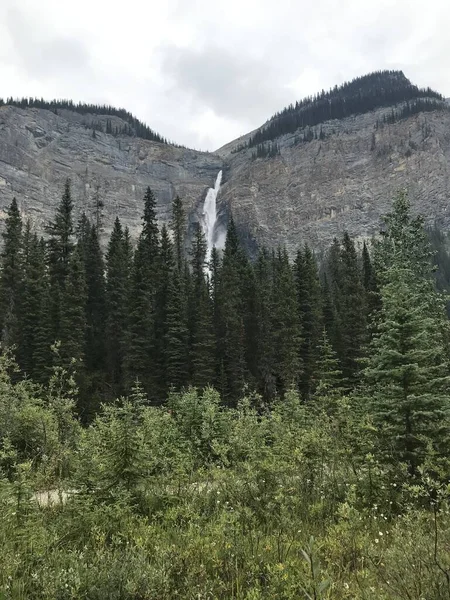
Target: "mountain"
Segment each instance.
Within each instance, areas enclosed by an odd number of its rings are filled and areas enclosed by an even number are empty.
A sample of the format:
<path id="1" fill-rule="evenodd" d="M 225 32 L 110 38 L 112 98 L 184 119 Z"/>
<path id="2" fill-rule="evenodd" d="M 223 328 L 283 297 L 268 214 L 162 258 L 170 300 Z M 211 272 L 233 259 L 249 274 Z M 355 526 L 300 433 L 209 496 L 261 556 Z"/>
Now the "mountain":
<path id="1" fill-rule="evenodd" d="M 172 198 L 177 194 L 183 199 L 191 224 L 200 218 L 207 189 L 213 185 L 219 170 L 223 170 L 223 183 L 219 197 L 219 207 L 222 219 L 231 211 L 241 235 L 251 250 L 259 245 L 285 244 L 291 254 L 305 240 L 318 249 L 325 246 L 346 228 L 352 236 L 369 237 L 378 230 L 381 215 L 389 209 L 391 198 L 399 188 L 409 188 L 415 210 L 422 212 L 429 221 L 450 231 L 450 107 L 441 95 L 430 89 L 418 89 L 399 71 L 382 71 L 361 77 L 341 86 L 295 103 L 275 115 L 259 128 L 211 153 L 193 151 L 170 143 L 124 110 L 65 102 L 7 101 L 0 106 L 0 211 L 4 211 L 15 194 L 22 210 L 40 226 L 52 216 L 66 178 L 71 178 L 77 213 L 84 211 L 95 217 L 101 211 L 105 237 L 109 233 L 116 214 L 136 234 L 139 229 L 143 195 L 147 185 L 151 186 L 158 200 L 158 218 L 168 222 Z"/>

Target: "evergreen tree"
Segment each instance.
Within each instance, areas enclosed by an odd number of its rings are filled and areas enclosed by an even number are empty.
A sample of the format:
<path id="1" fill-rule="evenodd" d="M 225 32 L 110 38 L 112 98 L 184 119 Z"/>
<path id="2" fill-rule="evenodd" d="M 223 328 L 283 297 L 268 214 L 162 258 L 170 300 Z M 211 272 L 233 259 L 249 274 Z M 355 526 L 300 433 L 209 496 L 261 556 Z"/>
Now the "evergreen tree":
<path id="1" fill-rule="evenodd" d="M 70 257 L 69 268 L 62 293 L 60 333 L 60 337 L 61 345 L 60 354 L 64 367 L 68 367 L 72 359 L 76 360 L 80 366 L 84 362 L 86 353 L 86 306 L 87 294 L 85 274 L 85 269 L 81 249 L 77 247 Z"/>
<path id="2" fill-rule="evenodd" d="M 278 391 L 283 394 L 292 388 L 298 385 L 301 365 L 299 351 L 301 340 L 301 332 L 296 288 L 293 271 L 289 262 L 286 250 L 279 249 L 274 258 L 272 298 L 272 326 L 276 377 Z"/>
<path id="3" fill-rule="evenodd" d="M 54 221 L 50 222 L 46 229 L 49 235 L 48 246 L 48 255 L 51 290 L 51 302 L 52 300 L 51 312 L 53 328 L 53 336 L 55 340 L 60 337 L 60 328 L 62 296 L 69 270 L 69 264 L 71 255 L 74 247 L 73 238 L 73 220 L 72 216 L 73 208 L 73 203 L 71 195 L 70 181 L 66 180 L 63 196 L 60 204 L 57 209 Z"/>
<path id="4" fill-rule="evenodd" d="M 129 289 L 131 265 L 131 257 L 127 239 L 124 234 L 119 218 L 116 218 L 108 246 L 106 258 L 106 321 L 105 326 L 106 348 L 106 364 L 109 380 L 117 395 L 123 394 L 125 383 L 124 378 L 125 356 L 127 344 L 127 329 L 129 298 Z"/>
<path id="5" fill-rule="evenodd" d="M 103 371 L 105 364 L 105 322 L 106 300 L 105 278 L 104 277 L 105 267 L 101 250 L 96 226 L 90 226 L 86 243 L 86 249 L 84 255 L 84 261 L 87 297 L 86 302 L 86 366 L 89 371 L 94 372 L 99 372 Z"/>
<path id="6" fill-rule="evenodd" d="M 367 338 L 367 329 L 365 299 L 358 258 L 354 244 L 346 231 L 343 237 L 340 259 L 340 276 L 339 285 L 341 332 L 342 348 L 341 361 L 343 375 L 350 389 L 357 384 L 361 367 L 360 361 L 364 353 L 364 348 Z"/>
<path id="7" fill-rule="evenodd" d="M 374 268 L 373 268 L 369 252 L 365 241 L 363 245 L 362 258 L 363 281 L 365 292 L 365 304 L 367 311 L 367 320 L 368 322 L 375 317 L 376 313 L 380 308 L 380 301 L 378 288 Z"/>
<path id="8" fill-rule="evenodd" d="M 345 351 L 343 347 L 342 332 L 341 310 L 342 300 L 341 281 L 342 277 L 341 270 L 341 262 L 340 258 L 341 252 L 340 244 L 336 237 L 333 242 L 327 253 L 325 274 L 322 287 L 323 299 L 324 322 L 330 342 L 337 354 L 339 359 L 341 359 Z"/>
<path id="9" fill-rule="evenodd" d="M 14 198 L 7 212 L 5 223 L 5 230 L 3 234 L 3 247 L 1 257 L 0 289 L 1 341 L 3 346 L 18 346 L 20 340 L 21 292 L 23 274 L 22 237 L 22 221 L 16 199 Z"/>
<path id="10" fill-rule="evenodd" d="M 42 303 L 47 300 L 46 295 L 47 278 L 45 262 L 45 249 L 36 234 L 31 232 L 31 226 L 28 220 L 24 234 L 23 278 L 21 294 L 21 334 L 18 355 L 18 362 L 24 374 L 31 377 L 35 372 L 35 361 L 40 329 L 42 325 L 40 321 Z M 50 348 L 50 341 L 47 336 L 46 345 Z M 46 366 L 50 367 L 50 363 Z"/>
<path id="11" fill-rule="evenodd" d="M 174 264 L 171 275 L 168 282 L 166 316 L 165 359 L 165 375 L 166 389 L 171 388 L 178 390 L 187 385 L 188 381 L 189 345 L 189 333 L 187 323 L 186 292 L 185 282 L 182 274 Z"/>
<path id="12" fill-rule="evenodd" d="M 233 219 L 231 218 L 228 227 L 222 264 L 216 293 L 218 326 L 218 372 L 223 382 L 222 386 L 225 399 L 232 404 L 236 403 L 242 393 L 246 379 L 247 369 L 245 358 L 246 345 L 245 338 L 245 328 L 243 314 L 243 300 L 241 286 L 242 264 L 242 253 Z"/>
<path id="13" fill-rule="evenodd" d="M 376 247 L 377 272 L 379 276 L 382 307 L 380 312 L 376 334 L 371 342 L 367 368 L 364 372 L 366 391 L 374 422 L 378 429 L 378 448 L 382 457 L 391 462 L 401 461 L 407 464 L 411 475 L 416 475 L 425 458 L 428 444 L 433 444 L 436 450 L 442 449 L 448 438 L 448 408 L 450 404 L 449 386 L 450 382 L 448 357 L 445 349 L 444 334 L 448 327 L 442 304 L 433 287 L 430 251 L 423 227 L 423 218 L 411 218 L 409 201 L 405 193 L 400 193 L 394 202 L 393 212 L 386 217 L 386 229 L 383 240 Z"/>
<path id="14" fill-rule="evenodd" d="M 275 354 L 273 325 L 272 321 L 273 317 L 273 301 L 274 297 L 273 286 L 273 261 L 268 251 L 264 249 L 260 253 L 255 268 L 256 290 L 256 310 L 255 310 L 257 326 L 257 345 L 256 358 L 258 370 L 257 377 L 257 386 L 258 390 L 267 402 L 274 399 L 276 392 L 276 378 L 274 366 L 275 362 Z"/>
<path id="15" fill-rule="evenodd" d="M 181 271 L 184 264 L 184 249 L 185 227 L 185 216 L 182 202 L 179 196 L 177 194 L 172 204 L 172 215 L 171 226 L 173 231 L 175 264 L 178 270 Z"/>
<path id="16" fill-rule="evenodd" d="M 156 201 L 151 189 L 147 188 L 144 200 L 143 226 L 134 256 L 131 284 L 130 311 L 127 351 L 127 367 L 129 384 L 138 378 L 151 401 L 157 401 L 158 360 L 157 353 L 155 317 L 155 307 L 158 284 L 160 259 L 159 234 L 156 216 Z"/>
<path id="17" fill-rule="evenodd" d="M 188 336 L 185 299 L 181 274 L 176 263 L 174 255 L 174 248 L 165 225 L 163 225 L 161 233 L 159 281 L 156 302 L 156 340 L 159 371 L 158 376 L 158 384 L 159 396 L 162 400 L 166 398 L 168 390 L 172 387 L 178 390 L 187 383 L 188 371 Z"/>
<path id="18" fill-rule="evenodd" d="M 38 316 L 35 324 L 36 330 L 33 347 L 33 370 L 32 377 L 34 381 L 45 384 L 48 382 L 52 369 L 54 355 L 51 348 L 55 341 L 52 317 L 51 287 L 49 273 L 46 264 L 42 264 L 41 261 L 46 261 L 46 244 L 42 237 L 39 241 L 39 248 L 37 252 L 36 268 L 37 312 Z M 33 285 L 30 280 L 29 284 L 27 279 L 27 285 Z"/>
<path id="19" fill-rule="evenodd" d="M 321 299 L 321 290 L 315 258 L 309 247 L 305 244 L 303 252 L 299 249 L 294 265 L 299 313 L 302 330 L 302 342 L 300 348 L 300 356 L 303 366 L 300 387 L 304 397 L 308 398 L 312 391 L 318 354 L 318 349 L 322 322 Z"/>
<path id="20" fill-rule="evenodd" d="M 206 243 L 204 235 L 198 223 L 194 233 L 191 254 L 191 261 L 192 281 L 190 293 L 190 332 L 191 382 L 195 387 L 203 388 L 214 383 L 215 377 L 215 345 L 213 319 L 213 302 L 210 296 L 209 288 L 205 273 Z"/>
<path id="21" fill-rule="evenodd" d="M 313 395 L 315 400 L 326 397 L 337 396 L 342 393 L 342 374 L 337 356 L 330 343 L 325 329 L 323 329 L 322 335 L 318 349 L 318 359 L 316 367 L 316 374 L 314 394 Z"/>

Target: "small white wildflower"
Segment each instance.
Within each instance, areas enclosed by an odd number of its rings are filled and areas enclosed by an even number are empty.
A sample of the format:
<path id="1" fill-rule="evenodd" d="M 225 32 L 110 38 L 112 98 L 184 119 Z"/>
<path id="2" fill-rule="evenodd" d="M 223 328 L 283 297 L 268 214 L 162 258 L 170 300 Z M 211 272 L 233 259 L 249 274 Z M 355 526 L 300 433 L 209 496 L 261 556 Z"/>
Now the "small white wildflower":
<path id="1" fill-rule="evenodd" d="M 376 545 L 377 544 L 379 543 L 379 539 L 376 538 L 375 541 Z"/>

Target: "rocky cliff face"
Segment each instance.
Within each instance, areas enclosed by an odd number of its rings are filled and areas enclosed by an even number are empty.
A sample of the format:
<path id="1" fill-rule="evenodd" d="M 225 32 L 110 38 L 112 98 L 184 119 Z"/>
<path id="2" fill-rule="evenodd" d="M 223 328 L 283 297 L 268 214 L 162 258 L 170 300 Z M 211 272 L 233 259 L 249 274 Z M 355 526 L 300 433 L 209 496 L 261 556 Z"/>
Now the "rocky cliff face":
<path id="1" fill-rule="evenodd" d="M 171 146 L 124 135 L 115 136 L 99 132 L 93 133 L 92 122 L 97 123 L 103 119 L 98 116 L 83 115 L 61 110 L 56 114 L 50 111 L 37 109 L 21 109 L 3 105 L 0 109 L 0 222 L 5 215 L 5 210 L 15 195 L 24 214 L 29 217 L 39 229 L 53 217 L 55 208 L 60 200 L 66 177 L 71 179 L 76 216 L 84 211 L 95 219 L 98 205 L 102 204 L 104 235 L 106 239 L 117 214 L 134 237 L 139 233 L 143 206 L 142 199 L 147 186 L 151 187 L 158 199 L 158 217 L 162 223 L 169 221 L 172 199 L 178 194 L 184 201 L 187 212 L 194 221 L 201 213 L 202 201 L 209 186 L 213 185 L 218 172 L 222 167 L 223 161 L 219 156 Z M 113 116 L 113 127 L 121 128 L 125 123 Z"/>
<path id="2" fill-rule="evenodd" d="M 203 153 L 122 135 L 115 136 L 99 132 L 94 135 L 91 127 L 94 117 L 61 110 L 58 114 L 42 109 L 22 109 L 6 106 L 0 108 L 0 222 L 13 196 L 17 197 L 21 209 L 39 228 L 52 217 L 60 199 L 65 179 L 71 177 L 76 213 L 85 212 L 95 218 L 97 204 L 102 203 L 105 239 L 117 214 L 134 236 L 139 232 L 143 193 L 149 184 L 158 199 L 158 215 L 162 223 L 169 221 L 172 198 L 177 194 L 182 197 L 191 223 L 200 217 L 207 188 L 213 185 L 219 169 L 225 171 L 218 205 L 222 215 L 231 210 L 240 231 L 250 246 L 285 244 L 291 253 L 305 240 L 316 248 L 324 247 L 336 236 L 346 229 L 354 236 L 368 237 L 378 230 L 381 215 L 389 209 L 391 198 L 399 188 L 408 187 L 415 210 L 422 212 L 431 223 L 435 221 L 450 231 L 450 113 L 441 111 L 422 113 L 390 125 L 378 125 L 390 108 L 322 125 L 325 139 L 298 144 L 295 135 L 287 135 L 279 139 L 280 155 L 273 158 L 252 159 L 252 149 L 232 152 L 243 139 L 231 143 L 214 153 Z M 113 126 L 121 127 L 120 119 L 113 117 Z M 103 119 L 96 114 L 95 123 Z"/>
<path id="3" fill-rule="evenodd" d="M 384 114 L 389 114 L 390 109 L 382 109 L 371 113 L 324 124 L 323 129 L 326 139 L 296 145 L 294 135 L 279 138 L 280 155 L 273 158 L 251 160 L 252 149 L 231 152 L 244 138 L 218 151 L 228 165 L 228 179 L 222 190 L 222 199 L 229 204 L 237 222 L 245 225 L 250 238 L 269 246 L 284 244 L 292 254 L 301 243 L 307 242 L 317 248 L 326 246 L 346 229 L 353 237 L 369 237 L 379 230 L 380 216 L 389 211 L 391 199 L 399 189 L 408 188 L 415 211 L 422 213 L 430 223 L 437 222 L 443 229 L 450 230 L 450 113 L 439 111 L 419 114 L 397 123 L 381 125 Z"/>

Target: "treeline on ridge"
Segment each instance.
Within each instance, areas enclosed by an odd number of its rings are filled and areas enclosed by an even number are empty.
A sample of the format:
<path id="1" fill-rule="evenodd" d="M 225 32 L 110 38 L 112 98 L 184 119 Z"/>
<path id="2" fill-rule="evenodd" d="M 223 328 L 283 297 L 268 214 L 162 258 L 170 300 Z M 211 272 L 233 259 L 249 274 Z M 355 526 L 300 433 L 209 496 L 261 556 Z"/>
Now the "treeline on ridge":
<path id="1" fill-rule="evenodd" d="M 399 114 L 398 119 L 426 110 L 435 110 L 448 108 L 443 103 L 444 97 L 430 88 L 420 88 L 412 84 L 401 71 L 389 71 L 385 70 L 372 73 L 335 87 L 327 92 L 323 91 L 312 97 L 308 97 L 289 106 L 275 115 L 249 139 L 248 147 L 257 146 L 267 141 L 275 140 L 279 136 L 292 133 L 299 129 L 310 127 L 335 119 L 342 119 L 351 115 L 363 114 L 382 107 L 391 106 L 408 101 L 408 108 L 405 114 Z"/>
<path id="2" fill-rule="evenodd" d="M 172 144 L 165 138 L 153 130 L 147 125 L 138 119 L 128 111 L 123 108 L 116 108 L 109 105 L 101 105 L 85 103 L 80 102 L 76 103 L 71 100 L 67 100 L 63 99 L 47 101 L 41 98 L 14 98 L 10 97 L 5 100 L 0 97 L 0 107 L 5 105 L 18 107 L 23 109 L 30 108 L 35 108 L 49 110 L 57 114 L 57 110 L 67 110 L 84 115 L 88 114 L 117 117 L 126 122 L 127 126 L 120 129 L 117 133 L 128 135 L 148 140 L 166 144 Z M 105 133 L 115 133 L 110 123 L 109 128 Z M 98 128 L 99 124 L 94 124 Z"/>

